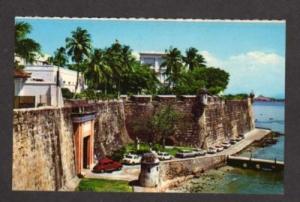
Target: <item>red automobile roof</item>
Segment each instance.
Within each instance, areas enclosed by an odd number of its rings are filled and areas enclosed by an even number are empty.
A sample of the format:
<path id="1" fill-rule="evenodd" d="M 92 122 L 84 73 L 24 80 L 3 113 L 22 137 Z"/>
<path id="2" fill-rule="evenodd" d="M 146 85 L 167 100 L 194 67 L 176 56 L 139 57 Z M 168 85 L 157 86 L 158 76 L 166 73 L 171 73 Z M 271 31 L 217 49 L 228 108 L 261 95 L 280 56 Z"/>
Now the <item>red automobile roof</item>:
<path id="1" fill-rule="evenodd" d="M 108 158 L 103 158 L 99 160 L 99 162 L 104 163 L 109 163 L 114 161 Z"/>

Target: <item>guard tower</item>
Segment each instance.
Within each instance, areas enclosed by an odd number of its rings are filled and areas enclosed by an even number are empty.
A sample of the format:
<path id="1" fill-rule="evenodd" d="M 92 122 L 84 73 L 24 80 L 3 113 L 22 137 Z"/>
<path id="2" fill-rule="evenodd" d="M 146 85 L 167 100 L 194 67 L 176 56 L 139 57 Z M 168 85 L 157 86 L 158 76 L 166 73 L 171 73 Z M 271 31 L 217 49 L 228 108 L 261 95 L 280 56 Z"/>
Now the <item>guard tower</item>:
<path id="1" fill-rule="evenodd" d="M 141 186 L 146 187 L 156 187 L 158 186 L 159 178 L 159 160 L 157 156 L 153 153 L 145 153 L 142 158 L 141 163 L 141 171 L 139 177 L 139 182 Z"/>

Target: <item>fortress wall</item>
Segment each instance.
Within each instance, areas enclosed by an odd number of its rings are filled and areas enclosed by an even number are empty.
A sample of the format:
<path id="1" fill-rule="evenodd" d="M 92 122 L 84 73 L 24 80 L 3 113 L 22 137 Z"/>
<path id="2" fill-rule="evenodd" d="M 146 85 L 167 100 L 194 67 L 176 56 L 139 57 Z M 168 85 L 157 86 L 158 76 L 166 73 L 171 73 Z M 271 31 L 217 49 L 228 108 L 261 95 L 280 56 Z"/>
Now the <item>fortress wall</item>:
<path id="1" fill-rule="evenodd" d="M 155 113 L 165 106 L 170 105 L 181 115 L 176 125 L 176 132 L 165 142 L 168 144 L 187 146 L 207 147 L 222 142 L 225 138 L 239 135 L 253 129 L 254 126 L 252 110 L 252 105 L 249 99 L 241 101 L 232 101 L 210 100 L 207 106 L 202 105 L 197 98 L 194 99 L 175 100 L 173 99 L 163 99 L 151 101 L 133 101 L 108 101 L 93 103 L 88 103 L 84 105 L 77 105 L 61 108 L 52 108 L 18 109 L 14 110 L 13 129 L 13 176 L 12 180 L 13 190 L 60 190 L 66 188 L 71 187 L 73 182 L 77 180 L 75 169 L 75 152 L 73 126 L 71 117 L 72 113 L 80 108 L 82 110 L 91 110 L 96 112 L 95 128 L 95 153 L 102 155 L 111 155 L 113 151 L 118 149 L 127 144 L 134 141 L 137 137 L 146 142 L 153 141 L 160 141 L 161 137 L 144 130 L 145 132 L 135 132 L 134 127 L 136 122 L 142 123 L 147 128 L 147 122 Z"/>
<path id="2" fill-rule="evenodd" d="M 69 108 L 62 109 L 54 108 L 45 108 L 43 109 L 28 109 L 14 110 L 13 131 L 13 173 L 12 184 L 13 190 L 57 190 L 65 186 L 75 178 L 75 164 L 73 134 L 73 129 L 70 114 L 71 116 L 71 109 Z"/>
<path id="3" fill-rule="evenodd" d="M 156 101 L 146 102 L 125 102 L 125 117 L 126 127 L 131 138 L 134 139 L 137 137 L 143 141 L 146 142 L 154 140 L 156 141 L 160 141 L 162 137 L 157 137 L 157 135 L 150 132 L 141 132 L 136 130 L 136 125 L 141 125 L 145 128 L 147 128 L 147 123 L 155 113 L 167 105 L 171 105 L 175 111 L 180 115 L 176 125 L 176 132 L 166 140 L 167 145 L 193 146 L 206 148 L 220 143 L 229 138 L 235 137 L 241 134 L 248 132 L 254 128 L 254 119 L 252 109 L 252 105 L 250 99 L 235 101 L 224 101 L 216 98 L 210 100 L 206 106 L 201 104 L 197 98 L 177 101 L 179 100 Z"/>

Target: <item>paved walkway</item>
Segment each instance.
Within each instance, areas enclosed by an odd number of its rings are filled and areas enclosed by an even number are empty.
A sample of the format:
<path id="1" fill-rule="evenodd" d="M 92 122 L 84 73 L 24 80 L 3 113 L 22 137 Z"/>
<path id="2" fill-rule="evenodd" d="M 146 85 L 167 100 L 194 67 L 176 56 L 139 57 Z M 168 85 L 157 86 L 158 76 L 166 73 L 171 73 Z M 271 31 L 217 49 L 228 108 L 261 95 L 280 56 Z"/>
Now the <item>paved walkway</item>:
<path id="1" fill-rule="evenodd" d="M 138 178 L 140 171 L 140 165 L 131 165 L 133 166 L 128 165 L 124 165 L 121 171 L 115 171 L 111 173 L 93 173 L 92 171 L 88 170 L 84 170 L 86 179 L 87 178 L 98 179 L 119 180 L 130 181 L 138 180 Z"/>
<path id="2" fill-rule="evenodd" d="M 232 155 L 237 153 L 244 149 L 254 142 L 257 141 L 261 140 L 263 138 L 271 132 L 270 130 L 262 129 L 255 129 L 245 134 L 245 138 L 229 148 L 223 151 L 216 154 L 208 154 L 204 156 L 196 157 L 193 158 L 204 158 L 221 155 Z M 115 171 L 111 173 L 94 173 L 88 170 L 85 170 L 86 178 L 102 179 L 117 180 L 134 181 L 138 180 L 138 176 L 140 172 L 140 165 L 138 165 L 130 166 L 124 165 L 121 171 Z M 135 191 L 139 192 L 142 191 L 148 191 L 150 192 L 156 190 L 150 188 L 146 190 L 142 187 L 134 186 Z M 178 158 L 174 158 L 174 159 L 168 161 L 182 161 L 187 159 L 189 158 L 182 159 Z"/>
<path id="3" fill-rule="evenodd" d="M 233 155 L 241 151 L 256 141 L 259 141 L 263 139 L 266 135 L 270 134 L 271 131 L 266 129 L 258 129 L 256 128 L 249 132 L 244 134 L 245 138 L 235 144 L 224 150 L 215 154 L 206 154 L 205 156 L 193 157 L 191 158 L 205 158 L 215 156 L 226 155 L 231 156 L 229 155 Z M 168 160 L 168 162 L 173 161 L 180 161 L 188 159 L 192 159 L 190 158 L 173 158 L 172 160 Z"/>

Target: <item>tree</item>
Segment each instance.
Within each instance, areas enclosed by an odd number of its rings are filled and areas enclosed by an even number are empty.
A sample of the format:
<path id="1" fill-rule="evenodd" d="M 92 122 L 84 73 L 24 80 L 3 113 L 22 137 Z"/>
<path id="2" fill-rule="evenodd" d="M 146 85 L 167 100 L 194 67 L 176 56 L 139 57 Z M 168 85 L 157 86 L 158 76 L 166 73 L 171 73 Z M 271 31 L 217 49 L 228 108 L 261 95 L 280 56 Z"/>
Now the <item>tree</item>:
<path id="1" fill-rule="evenodd" d="M 48 57 L 48 62 L 50 62 L 50 63 L 59 67 L 65 67 L 67 65 L 68 61 L 68 57 L 66 53 L 66 49 L 63 47 L 58 48 L 54 53 L 54 56 L 49 58 Z"/>
<path id="2" fill-rule="evenodd" d="M 162 108 L 159 112 L 154 115 L 151 122 L 152 122 L 152 126 L 154 130 L 155 131 L 153 132 L 163 139 L 162 140 L 163 148 L 165 148 L 165 144 L 166 138 L 175 133 L 176 127 L 176 123 L 179 117 L 179 114 L 169 105 L 165 106 L 167 107 Z"/>
<path id="3" fill-rule="evenodd" d="M 111 76 L 111 72 L 107 64 L 106 63 L 106 53 L 101 49 L 94 49 L 93 53 L 90 56 L 89 61 L 85 70 L 84 73 L 85 78 L 88 84 L 89 88 L 96 89 L 100 89 L 102 85 L 103 83 L 104 85 L 104 90 L 106 95 L 107 88 L 107 84 Z"/>
<path id="4" fill-rule="evenodd" d="M 206 87 L 211 94 L 217 94 L 225 90 L 229 82 L 229 73 L 221 69 L 217 68 L 210 67 L 205 69 L 206 85 Z"/>
<path id="5" fill-rule="evenodd" d="M 18 56 L 24 59 L 26 63 L 33 63 L 33 62 L 38 53 L 39 54 L 41 50 L 41 47 L 39 43 L 32 39 L 27 37 L 31 32 L 32 28 L 30 24 L 25 22 L 17 22 L 15 25 L 15 52 L 16 56 Z M 17 67 L 21 67 L 19 66 L 17 65 Z"/>
<path id="6" fill-rule="evenodd" d="M 205 61 L 204 57 L 200 54 L 198 54 L 198 50 L 196 48 L 192 47 L 187 50 L 186 51 L 186 56 L 183 57 L 183 61 L 185 62 L 191 72 L 194 68 L 199 67 L 205 67 Z"/>
<path id="7" fill-rule="evenodd" d="M 161 65 L 161 67 L 166 67 L 166 69 L 165 73 L 167 76 L 168 86 L 169 88 L 173 88 L 177 86 L 176 85 L 180 78 L 181 73 L 183 68 L 182 61 L 182 56 L 180 51 L 176 48 L 174 48 L 170 47 L 170 49 L 165 51 L 166 53 L 167 54 L 163 56 L 164 61 Z"/>
<path id="8" fill-rule="evenodd" d="M 80 67 L 81 63 L 83 62 L 85 58 L 88 58 L 91 50 L 91 37 L 87 30 L 77 27 L 77 29 L 76 30 L 71 32 L 71 37 L 66 38 L 66 45 L 67 53 L 72 59 L 76 64 L 77 77 L 76 81 L 75 90 L 75 94 L 77 91 L 79 80 L 79 74 L 82 70 Z"/>
<path id="9" fill-rule="evenodd" d="M 130 93 L 137 94 L 144 93 L 149 94 L 147 93 L 153 94 L 155 93 L 158 85 L 159 85 L 159 81 L 156 76 L 154 70 L 153 70 L 147 65 L 142 64 L 138 61 L 134 61 L 131 65 L 131 71 L 129 71 L 125 74 L 122 77 L 120 92 L 126 94 Z"/>
<path id="10" fill-rule="evenodd" d="M 189 94 L 197 94 L 198 91 L 204 87 L 208 89 L 209 93 L 213 94 L 217 94 L 225 90 L 228 84 L 229 80 L 229 74 L 223 70 L 222 70 L 218 68 L 209 67 L 207 68 L 196 68 L 191 71 L 185 72 L 182 73 L 177 85 L 173 90 L 174 93 L 178 95 Z"/>

